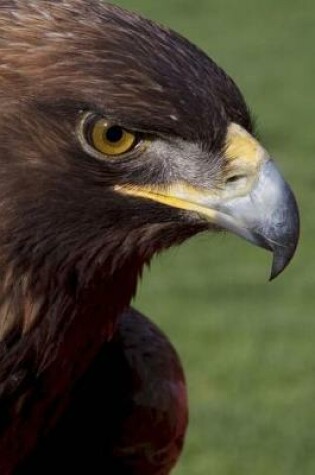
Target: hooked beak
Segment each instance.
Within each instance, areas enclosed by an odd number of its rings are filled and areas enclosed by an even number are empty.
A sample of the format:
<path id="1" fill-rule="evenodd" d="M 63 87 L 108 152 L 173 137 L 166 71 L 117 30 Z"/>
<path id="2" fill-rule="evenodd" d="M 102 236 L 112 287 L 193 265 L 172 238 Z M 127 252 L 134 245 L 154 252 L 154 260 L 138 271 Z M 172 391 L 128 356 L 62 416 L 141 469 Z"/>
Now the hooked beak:
<path id="1" fill-rule="evenodd" d="M 295 198 L 290 188 L 281 175 L 273 161 L 269 159 L 262 165 L 256 182 L 248 194 L 212 204 L 215 214 L 214 222 L 222 228 L 226 229 L 256 245 L 265 248 L 273 253 L 273 259 L 270 280 L 278 276 L 289 263 L 295 253 L 299 236 L 299 215 Z"/>
<path id="2" fill-rule="evenodd" d="M 299 237 L 299 216 L 297 204 L 293 193 L 281 175 L 276 166 L 267 153 L 253 137 L 239 125 L 232 123 L 228 130 L 226 141 L 225 158 L 228 165 L 225 172 L 224 186 L 219 189 L 208 190 L 194 186 L 184 181 L 165 187 L 148 186 L 138 187 L 123 185 L 117 186 L 116 190 L 122 193 L 154 201 L 177 208 L 196 212 L 211 223 L 235 234 L 258 246 L 265 248 L 273 253 L 273 258 L 270 281 L 282 272 L 291 260 L 295 252 Z"/>

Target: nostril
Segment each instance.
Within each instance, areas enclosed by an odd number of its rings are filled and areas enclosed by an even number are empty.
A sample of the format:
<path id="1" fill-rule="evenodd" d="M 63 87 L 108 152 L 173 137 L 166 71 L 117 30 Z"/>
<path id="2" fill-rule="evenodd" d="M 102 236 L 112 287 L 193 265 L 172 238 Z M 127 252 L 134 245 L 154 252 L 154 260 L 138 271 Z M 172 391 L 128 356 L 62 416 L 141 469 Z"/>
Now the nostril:
<path id="1" fill-rule="evenodd" d="M 244 181 L 246 179 L 246 175 L 244 174 L 237 174 L 229 177 L 226 181 L 227 184 L 232 184 L 237 182 Z"/>

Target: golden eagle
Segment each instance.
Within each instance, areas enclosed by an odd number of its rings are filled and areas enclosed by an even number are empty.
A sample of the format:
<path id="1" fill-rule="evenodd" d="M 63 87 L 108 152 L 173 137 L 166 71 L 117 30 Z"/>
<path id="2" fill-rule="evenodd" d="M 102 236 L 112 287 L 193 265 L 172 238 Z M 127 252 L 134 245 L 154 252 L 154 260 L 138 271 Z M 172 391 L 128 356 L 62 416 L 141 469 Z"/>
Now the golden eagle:
<path id="1" fill-rule="evenodd" d="M 270 157 L 257 140 L 248 107 L 234 81 L 207 56 L 181 36 L 139 16 L 97 0 L 2 0 L 0 7 L 0 162 L 0 404 L 0 474 L 92 473 L 158 475 L 169 474 L 181 451 L 187 422 L 187 407 L 184 376 L 178 357 L 166 337 L 144 317 L 129 307 L 143 268 L 154 254 L 203 231 L 229 230 L 273 252 L 272 278 L 282 271 L 294 253 L 298 238 L 299 219 L 295 198 Z"/>

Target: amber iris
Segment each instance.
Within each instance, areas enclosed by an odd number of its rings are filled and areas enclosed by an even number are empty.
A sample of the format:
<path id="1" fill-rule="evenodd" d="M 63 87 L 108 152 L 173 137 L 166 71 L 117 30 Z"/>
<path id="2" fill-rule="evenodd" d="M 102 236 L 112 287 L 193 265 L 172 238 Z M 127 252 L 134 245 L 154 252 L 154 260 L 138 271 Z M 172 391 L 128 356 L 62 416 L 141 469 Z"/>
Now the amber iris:
<path id="1" fill-rule="evenodd" d="M 128 152 L 136 145 L 136 134 L 121 127 L 110 123 L 104 119 L 99 119 L 94 123 L 90 125 L 90 138 L 91 144 L 95 149 L 103 154 L 110 156 L 118 156 Z"/>

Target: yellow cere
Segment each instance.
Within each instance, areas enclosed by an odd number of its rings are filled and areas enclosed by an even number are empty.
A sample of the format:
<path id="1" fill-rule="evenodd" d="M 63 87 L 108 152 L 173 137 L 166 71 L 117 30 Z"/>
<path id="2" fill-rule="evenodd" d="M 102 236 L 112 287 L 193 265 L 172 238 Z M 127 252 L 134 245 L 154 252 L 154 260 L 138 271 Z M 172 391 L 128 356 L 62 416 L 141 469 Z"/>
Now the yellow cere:
<path id="1" fill-rule="evenodd" d="M 93 126 L 91 133 L 91 137 L 92 145 L 101 153 L 112 157 L 121 155 L 131 150 L 135 144 L 136 140 L 136 136 L 134 133 L 123 128 L 109 123 L 104 119 L 99 119 Z"/>
<path id="2" fill-rule="evenodd" d="M 248 161 L 260 161 L 264 152 L 264 150 L 256 139 L 250 135 L 247 131 L 237 124 L 233 123 L 229 126 L 226 141 L 226 148 L 225 157 L 229 160 L 233 160 L 240 159 Z"/>

